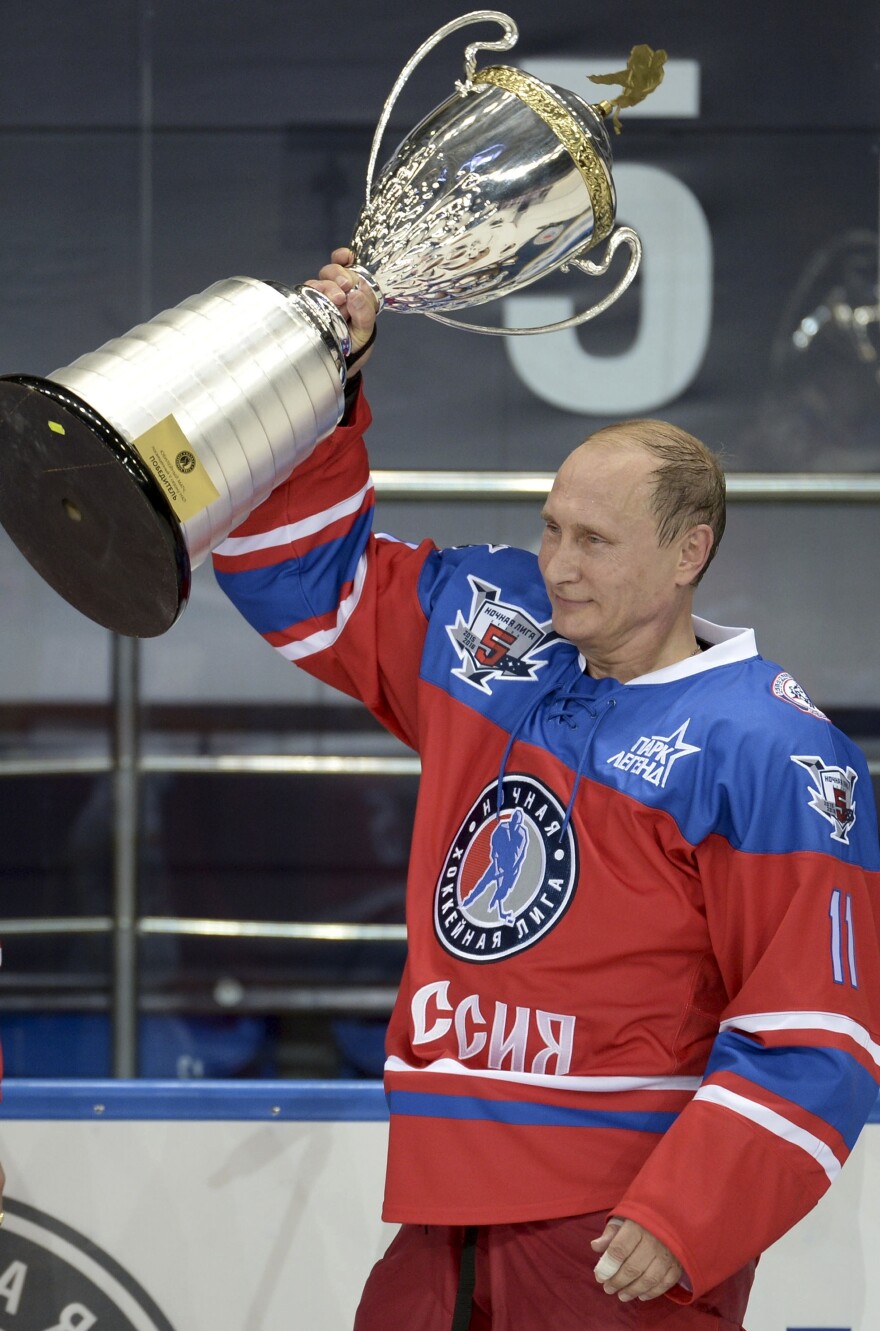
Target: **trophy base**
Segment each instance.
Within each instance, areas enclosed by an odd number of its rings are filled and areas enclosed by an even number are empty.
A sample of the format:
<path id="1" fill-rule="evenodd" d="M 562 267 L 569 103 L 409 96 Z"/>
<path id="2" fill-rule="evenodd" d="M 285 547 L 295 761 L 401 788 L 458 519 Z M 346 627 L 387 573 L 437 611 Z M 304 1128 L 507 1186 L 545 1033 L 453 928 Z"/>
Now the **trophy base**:
<path id="1" fill-rule="evenodd" d="M 130 637 L 155 637 L 168 630 L 186 606 L 191 582 L 191 564 L 180 523 L 154 478 L 130 444 L 94 410 L 68 390 L 49 380 L 28 376 L 0 377 L 0 523 L 35 570 L 70 604 L 104 628 Z"/>

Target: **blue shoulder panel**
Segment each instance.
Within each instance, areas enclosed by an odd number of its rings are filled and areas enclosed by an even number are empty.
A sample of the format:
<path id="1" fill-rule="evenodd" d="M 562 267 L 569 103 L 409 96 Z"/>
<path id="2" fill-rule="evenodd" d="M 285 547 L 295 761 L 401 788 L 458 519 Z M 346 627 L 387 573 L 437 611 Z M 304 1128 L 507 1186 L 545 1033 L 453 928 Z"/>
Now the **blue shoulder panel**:
<path id="1" fill-rule="evenodd" d="M 550 607 L 535 556 L 513 548 L 472 547 L 435 553 L 426 563 L 419 589 L 429 624 L 421 676 L 518 739 L 547 751 L 563 766 L 672 817 L 686 840 L 697 845 L 714 832 L 738 850 L 769 855 L 812 850 L 872 868 L 880 866 L 873 795 L 865 761 L 856 747 L 791 688 L 781 696 L 773 683 L 786 674 L 776 665 L 754 656 L 664 683 L 622 685 L 612 680 L 593 680 L 582 672 L 577 648 L 553 632 Z"/>

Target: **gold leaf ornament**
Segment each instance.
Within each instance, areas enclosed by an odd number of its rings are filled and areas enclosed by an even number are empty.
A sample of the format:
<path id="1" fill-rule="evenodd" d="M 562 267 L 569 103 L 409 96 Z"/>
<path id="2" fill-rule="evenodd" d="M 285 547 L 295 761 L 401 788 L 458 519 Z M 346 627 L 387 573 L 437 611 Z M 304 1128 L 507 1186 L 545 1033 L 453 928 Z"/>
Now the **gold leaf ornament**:
<path id="1" fill-rule="evenodd" d="M 640 102 L 660 85 L 663 78 L 667 55 L 665 50 L 654 50 L 644 43 L 633 47 L 625 69 L 612 73 L 589 77 L 592 82 L 602 85 L 620 85 L 623 89 L 617 97 L 597 104 L 595 109 L 605 118 L 611 113 L 614 132 L 620 133 L 619 109 L 632 106 Z"/>

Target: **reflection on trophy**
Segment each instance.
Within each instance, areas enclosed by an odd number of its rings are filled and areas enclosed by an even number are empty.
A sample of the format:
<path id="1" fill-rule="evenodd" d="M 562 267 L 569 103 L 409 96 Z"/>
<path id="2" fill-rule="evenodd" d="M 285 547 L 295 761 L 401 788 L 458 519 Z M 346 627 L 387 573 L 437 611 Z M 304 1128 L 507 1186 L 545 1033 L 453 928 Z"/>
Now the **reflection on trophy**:
<path id="1" fill-rule="evenodd" d="M 21 375 L 0 378 L 0 521 L 32 565 L 65 599 L 99 624 L 123 634 L 148 638 L 168 630 L 185 607 L 193 569 L 334 429 L 343 412 L 349 342 L 346 321 L 318 291 L 239 277 L 221 281 L 43 379 Z M 573 93 L 541 82 L 513 66 L 475 67 L 478 50 L 508 50 L 518 38 L 513 20 L 496 11 L 478 11 L 444 26 L 417 51 L 396 81 L 378 124 L 367 173 L 367 198 L 351 239 L 356 270 L 382 307 L 458 325 L 450 313 L 505 297 L 557 269 L 602 275 L 619 245 L 629 248 L 628 267 L 610 294 L 570 320 L 535 329 L 505 329 L 462 323 L 474 332 L 510 335 L 551 331 L 594 318 L 629 286 L 639 265 L 640 243 L 632 229 L 614 227 L 616 204 L 605 118 L 646 95 L 660 80 L 665 53 L 637 46 L 625 71 L 611 77 L 624 85 L 617 101 L 589 104 Z M 497 41 L 472 44 L 465 52 L 465 74 L 454 93 L 406 137 L 373 182 L 379 147 L 394 104 L 415 66 L 447 34 L 477 20 L 500 22 L 505 34 Z M 597 262 L 585 257 L 607 240 L 605 252 Z"/>

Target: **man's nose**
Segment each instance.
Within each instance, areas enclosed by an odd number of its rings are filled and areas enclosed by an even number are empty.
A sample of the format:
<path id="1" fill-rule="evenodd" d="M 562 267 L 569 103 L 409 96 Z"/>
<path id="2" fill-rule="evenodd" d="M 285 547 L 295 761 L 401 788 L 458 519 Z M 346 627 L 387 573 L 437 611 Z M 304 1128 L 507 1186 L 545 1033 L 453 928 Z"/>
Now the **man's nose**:
<path id="1" fill-rule="evenodd" d="M 544 571 L 546 580 L 555 585 L 560 585 L 576 581 L 580 575 L 576 552 L 568 542 L 560 540 L 544 562 Z"/>

